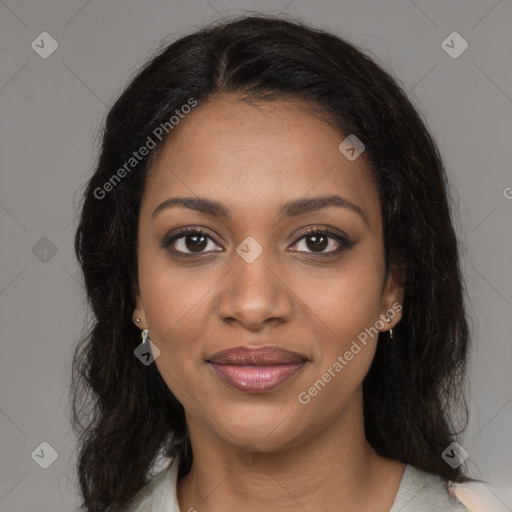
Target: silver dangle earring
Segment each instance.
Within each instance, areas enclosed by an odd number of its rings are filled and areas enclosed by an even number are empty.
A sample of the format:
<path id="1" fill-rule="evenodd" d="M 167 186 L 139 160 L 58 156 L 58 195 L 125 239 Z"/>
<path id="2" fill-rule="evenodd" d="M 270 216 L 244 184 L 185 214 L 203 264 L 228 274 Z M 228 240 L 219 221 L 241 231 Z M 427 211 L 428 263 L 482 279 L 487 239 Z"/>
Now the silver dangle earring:
<path id="1" fill-rule="evenodd" d="M 390 339 L 393 339 L 393 330 L 391 327 L 389 330 L 389 335 Z M 391 321 L 389 317 L 386 317 L 387 322 L 390 323 Z"/>
<path id="2" fill-rule="evenodd" d="M 142 332 L 142 343 L 145 344 L 146 344 L 146 342 L 149 338 L 149 333 L 148 329 L 144 329 Z"/>

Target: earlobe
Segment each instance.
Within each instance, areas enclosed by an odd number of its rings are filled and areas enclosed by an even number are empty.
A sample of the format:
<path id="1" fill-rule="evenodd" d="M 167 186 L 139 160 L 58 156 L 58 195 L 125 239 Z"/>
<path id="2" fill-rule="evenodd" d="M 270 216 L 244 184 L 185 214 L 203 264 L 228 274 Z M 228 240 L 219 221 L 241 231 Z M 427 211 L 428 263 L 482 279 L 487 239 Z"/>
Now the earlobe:
<path id="1" fill-rule="evenodd" d="M 136 325 L 141 328 L 146 325 L 146 321 L 143 308 L 136 307 L 133 312 L 132 319 L 135 324 Z"/>
<path id="2" fill-rule="evenodd" d="M 141 297 L 140 291 L 137 284 L 134 284 L 132 288 L 132 295 L 135 305 L 133 312 L 132 319 L 135 324 L 136 325 L 141 328 L 146 325 L 146 321 L 144 307 L 142 302 Z"/>

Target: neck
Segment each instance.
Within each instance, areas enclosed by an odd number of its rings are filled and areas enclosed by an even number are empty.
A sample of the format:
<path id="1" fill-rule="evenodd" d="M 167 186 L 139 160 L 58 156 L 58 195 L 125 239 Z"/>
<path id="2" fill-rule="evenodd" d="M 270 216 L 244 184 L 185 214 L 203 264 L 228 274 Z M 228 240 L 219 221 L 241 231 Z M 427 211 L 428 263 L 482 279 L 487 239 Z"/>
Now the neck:
<path id="1" fill-rule="evenodd" d="M 361 399 L 352 403 L 347 409 L 356 407 L 360 411 L 346 410 L 329 425 L 318 426 L 317 431 L 304 434 L 307 439 L 297 439 L 276 450 L 268 451 L 245 450 L 227 443 L 200 422 L 188 421 L 191 444 L 194 457 L 191 471 L 178 482 L 178 499 L 181 510 L 197 510 L 201 512 L 210 512 L 233 509 L 248 512 L 265 510 L 270 512 L 277 511 L 332 510 L 389 511 L 395 498 L 405 465 L 378 456 L 365 439 Z"/>

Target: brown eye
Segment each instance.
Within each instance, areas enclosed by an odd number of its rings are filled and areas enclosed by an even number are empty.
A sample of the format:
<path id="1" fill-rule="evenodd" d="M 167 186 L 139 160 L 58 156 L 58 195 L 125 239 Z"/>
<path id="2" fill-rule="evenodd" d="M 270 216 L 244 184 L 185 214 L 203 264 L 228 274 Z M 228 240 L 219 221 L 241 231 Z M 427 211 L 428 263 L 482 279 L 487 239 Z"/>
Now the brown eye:
<path id="1" fill-rule="evenodd" d="M 184 243 L 184 247 L 191 252 L 201 252 L 208 246 L 207 237 L 201 234 L 196 235 L 187 235 L 183 237 Z"/>
<path id="2" fill-rule="evenodd" d="M 206 252 L 206 249 L 215 250 L 216 244 L 206 232 L 198 229 L 186 229 L 175 235 L 170 239 L 164 241 L 164 246 L 170 247 L 170 251 L 185 254 Z"/>
<path id="3" fill-rule="evenodd" d="M 328 230 L 317 229 L 313 229 L 301 235 L 300 239 L 294 244 L 295 251 L 323 255 L 333 254 L 341 252 L 353 245 L 348 239 L 338 234 Z M 302 245 L 305 249 L 298 248 L 303 240 L 304 242 Z"/>
<path id="4" fill-rule="evenodd" d="M 314 252 L 322 252 L 328 247 L 329 243 L 329 237 L 322 235 L 312 235 L 305 238 L 307 247 Z"/>

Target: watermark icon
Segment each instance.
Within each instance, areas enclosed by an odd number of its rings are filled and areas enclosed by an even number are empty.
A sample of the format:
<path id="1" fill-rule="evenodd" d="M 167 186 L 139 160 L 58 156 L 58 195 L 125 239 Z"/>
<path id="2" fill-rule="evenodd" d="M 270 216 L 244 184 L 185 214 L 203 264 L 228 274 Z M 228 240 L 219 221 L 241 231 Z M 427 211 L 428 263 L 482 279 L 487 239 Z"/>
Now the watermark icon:
<path id="1" fill-rule="evenodd" d="M 365 145 L 355 134 L 351 134 L 341 142 L 338 147 L 339 151 L 350 161 L 356 160 L 365 150 Z"/>
<path id="2" fill-rule="evenodd" d="M 31 454 L 32 459 L 43 469 L 47 469 L 57 460 L 58 456 L 58 452 L 47 442 L 42 442 L 35 448 Z"/>
<path id="3" fill-rule="evenodd" d="M 468 458 L 468 454 L 461 445 L 456 442 L 452 442 L 441 454 L 442 458 L 453 468 L 455 469 L 462 465 L 464 461 Z"/>
<path id="4" fill-rule="evenodd" d="M 455 31 L 450 34 L 447 37 L 441 44 L 441 46 L 446 53 L 453 59 L 457 59 L 459 57 L 465 52 L 468 47 L 468 42 L 457 32 Z"/>
<path id="5" fill-rule="evenodd" d="M 250 467 L 254 466 L 262 457 L 262 454 L 254 444 L 251 443 L 238 450 L 236 456 L 245 466 Z"/>
<path id="6" fill-rule="evenodd" d="M 47 32 L 42 32 L 32 41 L 31 46 L 32 48 L 41 58 L 46 59 L 52 55 L 56 50 L 59 46 L 57 41 Z"/>
<path id="7" fill-rule="evenodd" d="M 49 261 L 57 252 L 57 247 L 50 239 L 46 237 L 42 237 L 32 248 L 32 252 L 41 262 L 45 263 Z"/>
<path id="8" fill-rule="evenodd" d="M 325 388 L 327 384 L 343 370 L 348 364 L 363 348 L 354 339 L 349 349 L 342 356 L 338 356 L 336 360 L 322 375 L 312 386 L 298 394 L 298 401 L 304 405 L 308 404 L 311 400 L 311 398 L 317 396 L 319 392 Z M 372 327 L 366 328 L 356 337 L 362 345 L 367 346 L 368 335 L 373 339 L 387 323 L 379 318 Z M 393 319 L 396 313 L 402 310 L 402 305 L 396 301 L 386 312 L 386 318 Z"/>
<path id="9" fill-rule="evenodd" d="M 160 349 L 148 338 L 146 343 L 141 342 L 134 351 L 135 356 L 146 366 L 148 366 L 156 360 L 160 354 Z"/>
<path id="10" fill-rule="evenodd" d="M 261 246 L 254 238 L 249 236 L 244 239 L 238 246 L 235 251 L 249 264 L 253 262 L 262 254 L 263 250 Z"/>
<path id="11" fill-rule="evenodd" d="M 184 118 L 198 103 L 194 98 L 189 98 L 187 102 L 178 109 L 174 110 L 176 115 L 171 116 L 169 120 L 161 124 L 153 130 L 152 134 L 148 136 L 146 140 L 138 150 L 132 152 L 132 156 L 112 175 L 110 179 L 105 182 L 101 187 L 96 187 L 93 192 L 94 197 L 100 200 L 106 197 L 107 193 L 113 190 L 116 185 L 128 174 L 149 154 L 150 150 L 155 148 L 157 144 L 156 140 L 161 141 L 165 134 L 169 134 L 174 127 L 179 124 L 180 120 Z"/>
<path id="12" fill-rule="evenodd" d="M 511 200 L 512 198 L 512 187 L 508 186 L 510 187 L 506 187 L 503 191 L 503 194 L 506 199 Z"/>

